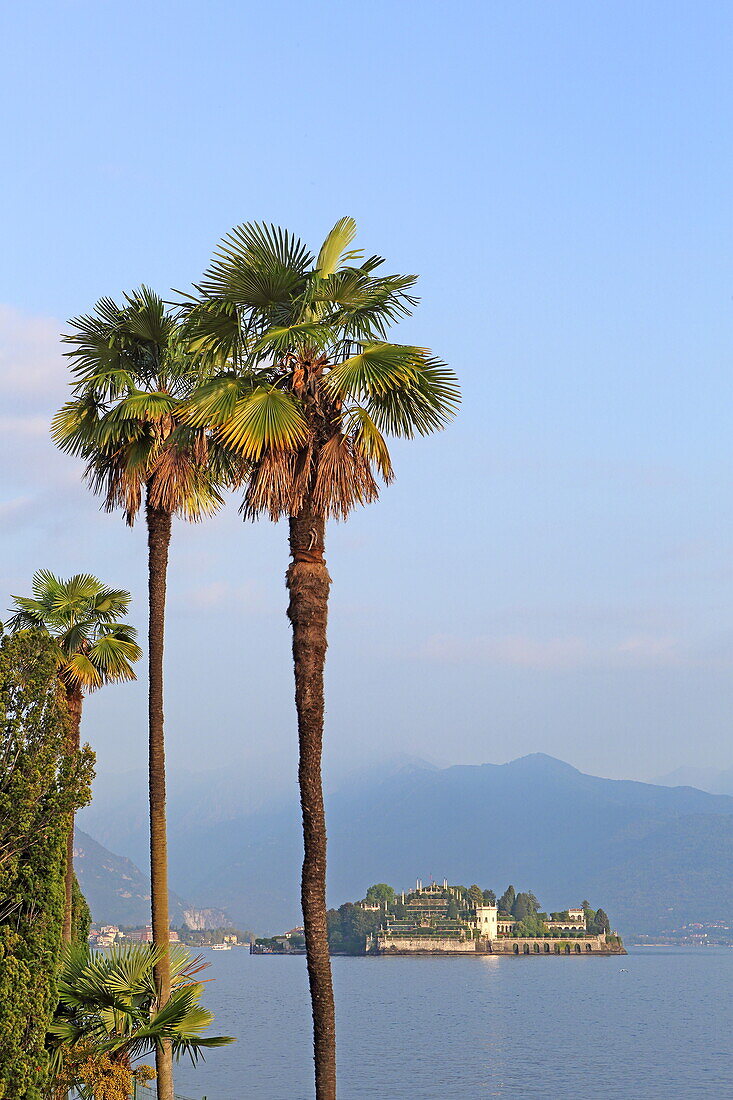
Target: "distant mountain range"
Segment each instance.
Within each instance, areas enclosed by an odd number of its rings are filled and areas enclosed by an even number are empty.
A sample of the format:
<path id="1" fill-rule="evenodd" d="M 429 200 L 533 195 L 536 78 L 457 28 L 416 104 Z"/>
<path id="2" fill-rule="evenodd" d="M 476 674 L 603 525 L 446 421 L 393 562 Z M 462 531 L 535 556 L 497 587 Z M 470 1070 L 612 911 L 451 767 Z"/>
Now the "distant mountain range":
<path id="1" fill-rule="evenodd" d="M 541 753 L 501 765 L 461 766 L 439 769 L 415 760 L 358 774 L 328 795 L 330 905 L 362 896 L 370 882 L 386 881 L 399 888 L 431 877 L 503 891 L 510 882 L 518 889 L 535 891 L 545 909 L 558 910 L 586 899 L 609 912 L 613 922 L 624 934 L 651 933 L 685 923 L 729 918 L 733 910 L 730 869 L 733 864 L 733 798 L 692 789 L 596 778 Z M 170 819 L 171 882 L 195 904 L 225 908 L 237 926 L 274 931 L 297 924 L 301 838 L 297 801 L 291 796 L 251 810 L 229 795 L 229 783 L 222 780 L 227 796 L 219 805 L 215 785 L 207 787 L 205 774 L 188 790 L 182 815 L 173 798 Z M 119 819 L 127 831 L 123 838 L 139 847 L 140 840 L 114 805 L 102 810 L 107 827 L 106 843 L 116 846 L 113 823 Z"/>
<path id="2" fill-rule="evenodd" d="M 724 794 L 733 796 L 733 767 L 721 770 L 711 767 L 681 767 L 665 775 L 651 780 L 654 784 L 666 786 L 691 786 L 713 794 Z"/>

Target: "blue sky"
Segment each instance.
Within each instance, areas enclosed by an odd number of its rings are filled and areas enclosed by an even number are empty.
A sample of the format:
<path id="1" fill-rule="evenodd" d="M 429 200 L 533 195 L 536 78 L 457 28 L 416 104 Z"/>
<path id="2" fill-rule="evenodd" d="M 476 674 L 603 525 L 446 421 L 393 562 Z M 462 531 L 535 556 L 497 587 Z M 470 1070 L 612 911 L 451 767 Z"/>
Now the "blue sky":
<path id="1" fill-rule="evenodd" d="M 686 764 L 729 766 L 733 686 L 731 387 L 733 292 L 731 125 L 733 10 L 719 3 L 285 3 L 213 3 L 29 3 L 5 16 L 2 52 L 4 188 L 0 298 L 0 592 L 24 592 L 35 569 L 88 570 L 135 591 L 137 623 L 144 628 L 144 532 L 98 512 L 71 460 L 55 453 L 45 433 L 48 416 L 65 397 L 65 370 L 56 338 L 66 318 L 144 281 L 165 293 L 197 279 L 219 237 L 238 221 L 264 219 L 292 227 L 315 246 L 342 213 L 357 217 L 362 247 L 386 255 L 391 270 L 419 272 L 422 305 L 400 334 L 442 354 L 461 375 L 465 405 L 455 425 L 437 438 L 395 447 L 398 478 L 380 502 L 331 532 L 328 559 L 334 581 L 329 658 L 328 762 L 335 769 L 405 751 L 447 763 L 494 761 L 543 750 L 600 774 L 646 777 Z M 239 758 L 255 769 L 275 760 L 291 775 L 295 741 L 283 575 L 288 560 L 283 527 L 242 525 L 233 508 L 202 528 L 176 528 L 171 564 L 167 715 L 171 760 L 197 769 Z M 89 702 L 86 727 L 105 771 L 129 767 L 145 758 L 145 685 L 109 689 Z"/>

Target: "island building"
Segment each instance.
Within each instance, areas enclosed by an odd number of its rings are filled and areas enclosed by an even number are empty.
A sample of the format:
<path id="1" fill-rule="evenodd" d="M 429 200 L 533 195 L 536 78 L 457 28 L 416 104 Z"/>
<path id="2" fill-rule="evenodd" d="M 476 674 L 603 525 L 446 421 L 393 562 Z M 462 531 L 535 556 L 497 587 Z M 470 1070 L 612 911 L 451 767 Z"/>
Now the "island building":
<path id="1" fill-rule="evenodd" d="M 606 935 L 587 935 L 584 909 L 567 909 L 568 920 L 546 921 L 547 935 L 529 936 L 514 936 L 517 920 L 499 912 L 495 904 L 480 903 L 466 907 L 465 896 L 458 888 L 434 883 L 425 886 L 418 880 L 414 891 L 407 895 L 403 892 L 396 908 L 398 914 L 387 911 L 379 929 L 366 937 L 366 952 L 377 954 L 481 953 L 486 954 L 607 954 L 626 953 L 612 941 L 607 941 Z M 557 936 L 566 931 L 572 936 L 566 942 Z"/>
<path id="2" fill-rule="evenodd" d="M 584 908 L 571 908 L 567 910 L 567 918 L 553 919 L 546 922 L 549 930 L 572 931 L 586 931 L 586 920 Z"/>

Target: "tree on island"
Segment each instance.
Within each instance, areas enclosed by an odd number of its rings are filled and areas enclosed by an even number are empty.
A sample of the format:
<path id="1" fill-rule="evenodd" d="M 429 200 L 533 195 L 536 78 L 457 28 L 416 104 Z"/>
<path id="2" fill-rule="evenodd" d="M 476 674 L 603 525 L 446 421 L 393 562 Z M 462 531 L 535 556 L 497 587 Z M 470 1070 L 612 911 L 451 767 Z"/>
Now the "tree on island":
<path id="1" fill-rule="evenodd" d="M 509 885 L 504 893 L 499 900 L 498 905 L 498 912 L 506 916 L 511 916 L 515 901 L 516 895 L 513 885 Z"/>
<path id="2" fill-rule="evenodd" d="M 371 885 L 367 890 L 365 900 L 373 904 L 378 903 L 383 904 L 385 901 L 389 906 L 395 901 L 395 892 L 393 888 L 387 884 L 383 883 Z"/>
<path id="3" fill-rule="evenodd" d="M 483 905 L 484 899 L 483 892 L 478 885 L 474 884 L 468 889 L 468 896 L 469 902 L 473 907 Z"/>
<path id="4" fill-rule="evenodd" d="M 454 373 L 424 348 L 387 342 L 388 328 L 413 312 L 415 275 L 379 275 L 382 258 L 350 250 L 357 226 L 351 217 L 338 220 L 315 257 L 299 238 L 275 226 L 253 223 L 238 226 L 224 239 L 198 287 L 200 297 L 190 305 L 190 335 L 210 376 L 190 399 L 189 423 L 209 427 L 251 465 L 242 508 L 245 518 L 288 518 L 291 562 L 287 572 L 299 743 L 299 769 L 304 849 L 301 888 L 314 1033 L 317 1100 L 333 1100 L 336 1094 L 335 1015 L 326 916 L 326 833 L 321 768 L 324 715 L 324 675 L 330 578 L 325 561 L 325 532 L 327 519 L 345 519 L 355 507 L 378 499 L 378 478 L 389 484 L 394 472 L 385 435 L 408 438 L 440 430 L 453 416 L 461 399 Z"/>
<path id="5" fill-rule="evenodd" d="M 595 914 L 590 931 L 596 935 L 610 934 L 610 924 L 608 916 L 603 909 L 598 909 Z"/>
<path id="6" fill-rule="evenodd" d="M 365 954 L 366 936 L 378 930 L 383 918 L 379 912 L 367 911 L 358 903 L 345 903 L 337 910 L 329 910 L 327 915 L 330 952 L 357 955 Z"/>
<path id="7" fill-rule="evenodd" d="M 522 921 L 529 917 L 535 916 L 539 910 L 540 904 L 538 900 L 532 893 L 520 892 L 515 898 L 511 911 L 512 915 L 518 920 Z"/>

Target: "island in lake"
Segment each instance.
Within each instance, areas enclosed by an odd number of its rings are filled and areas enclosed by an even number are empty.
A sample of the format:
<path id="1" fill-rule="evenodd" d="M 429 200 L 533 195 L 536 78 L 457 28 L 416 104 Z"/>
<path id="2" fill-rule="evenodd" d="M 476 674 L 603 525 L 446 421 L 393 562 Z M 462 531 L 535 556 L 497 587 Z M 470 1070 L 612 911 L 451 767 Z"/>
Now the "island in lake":
<path id="1" fill-rule="evenodd" d="M 609 918 L 603 909 L 593 909 L 586 900 L 578 907 L 550 913 L 543 912 L 534 893 L 518 892 L 511 885 L 498 900 L 492 890 L 435 883 L 425 885 L 418 879 L 414 890 L 398 892 L 384 882 L 370 887 L 363 900 L 343 905 L 328 912 L 329 943 L 332 954 L 355 955 L 459 955 L 474 954 L 529 955 L 611 955 L 626 954 L 621 937 L 610 929 Z M 253 954 L 287 954 L 304 952 L 303 928 L 296 928 L 279 936 L 256 939 L 250 948 Z"/>

